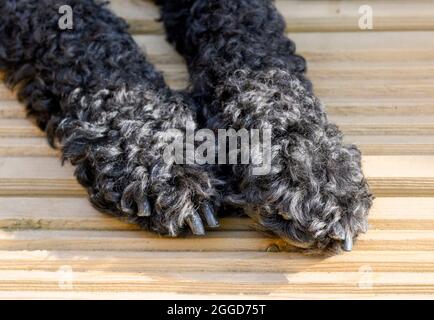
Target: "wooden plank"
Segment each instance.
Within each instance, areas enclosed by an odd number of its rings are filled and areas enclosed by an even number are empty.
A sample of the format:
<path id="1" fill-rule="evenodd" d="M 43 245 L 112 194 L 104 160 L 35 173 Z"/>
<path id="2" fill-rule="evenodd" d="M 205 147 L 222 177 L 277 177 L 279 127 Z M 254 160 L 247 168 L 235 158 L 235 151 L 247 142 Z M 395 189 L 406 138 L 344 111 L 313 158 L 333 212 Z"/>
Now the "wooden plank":
<path id="1" fill-rule="evenodd" d="M 428 156 L 365 156 L 363 159 L 363 166 L 365 174 L 368 179 L 371 189 L 374 194 L 385 196 L 401 195 L 410 196 L 433 196 L 434 189 L 430 186 L 434 183 L 434 172 L 433 159 Z"/>
<path id="2" fill-rule="evenodd" d="M 17 230 L 22 229 L 69 230 L 138 230 L 137 226 L 106 215 L 94 209 L 86 198 L 49 198 L 7 197 L 0 199 L 0 228 Z M 369 214 L 369 224 L 371 229 L 390 230 L 434 230 L 434 198 L 386 198 L 375 198 L 374 205 Z M 243 231 L 252 230 L 252 220 L 242 217 L 226 217 L 220 219 L 221 227 L 217 230 L 228 231 Z"/>
<path id="3" fill-rule="evenodd" d="M 434 86 L 432 82 L 415 80 L 406 82 L 394 81 L 387 82 L 382 80 L 378 81 L 372 80 L 366 80 L 356 81 L 358 80 L 345 81 L 341 80 L 335 81 L 330 80 L 327 84 L 327 82 L 322 83 L 318 80 L 314 85 L 314 91 L 320 98 L 325 97 L 329 98 L 336 97 L 345 97 L 360 98 L 376 96 L 383 97 L 389 97 L 394 96 L 395 98 L 404 97 L 425 98 L 427 97 L 434 98 Z"/>
<path id="4" fill-rule="evenodd" d="M 393 116 L 336 116 L 332 115 L 329 117 L 331 121 L 339 125 L 340 128 L 344 133 L 352 135 L 427 135 L 434 143 L 434 116 L 422 114 L 423 115 L 403 116 L 399 115 Z"/>
<path id="5" fill-rule="evenodd" d="M 82 300 L 86 299 L 95 300 L 192 300 L 197 301 L 209 299 L 236 300 L 246 300 L 250 301 L 254 299 L 266 300 L 281 299 L 338 300 L 381 300 L 387 299 L 394 300 L 400 299 L 409 300 L 432 300 L 434 296 L 428 293 L 412 293 L 402 294 L 389 292 L 380 294 L 368 292 L 350 293 L 304 293 L 302 292 L 282 294 L 267 294 L 263 295 L 242 293 L 240 294 L 214 294 L 210 295 L 198 294 L 189 294 L 174 292 L 153 292 L 139 291 L 117 292 L 91 291 L 65 290 L 63 286 L 63 290 L 59 288 L 48 291 L 24 291 L 16 290 L 0 291 L 0 299 L 15 300 L 43 299 L 52 300 L 69 299 L 67 300 L 77 299 Z"/>
<path id="6" fill-rule="evenodd" d="M 0 251 L 0 271 L 8 270 L 45 271 L 57 271 L 63 266 L 68 266 L 73 270 L 79 272 L 89 271 L 114 272 L 151 272 L 157 270 L 163 272 L 262 272 L 285 273 L 308 272 L 357 272 L 367 266 L 378 272 L 406 272 L 410 273 L 429 272 L 434 272 L 434 256 L 428 251 L 354 251 L 330 257 L 316 256 L 308 256 L 302 253 L 290 252 L 269 253 L 263 252 L 145 252 L 123 251 L 55 251 L 43 250 L 41 251 Z"/>
<path id="7" fill-rule="evenodd" d="M 84 191 L 73 178 L 73 169 L 70 165 L 61 166 L 58 159 L 47 157 L 36 157 L 32 158 L 20 157 L 6 157 L 0 159 L 0 195 L 84 195 Z M 364 171 L 373 192 L 378 196 L 434 196 L 434 168 L 432 164 L 434 160 L 432 156 L 364 156 L 363 161 Z"/>
<path id="8" fill-rule="evenodd" d="M 198 238 L 193 236 L 178 238 L 163 237 L 151 232 L 139 231 L 100 231 L 92 230 L 88 231 L 78 230 L 68 230 L 64 231 L 52 230 L 34 230 L 4 231 L 0 230 L 0 250 L 73 250 L 94 251 L 98 250 L 103 251 L 153 251 L 261 251 L 266 252 L 270 247 L 283 246 L 280 239 L 266 238 L 260 233 L 249 231 L 232 231 L 208 232 L 207 236 Z M 294 248 L 287 248 L 288 251 Z"/>
<path id="9" fill-rule="evenodd" d="M 318 31 L 322 32 L 341 31 L 361 31 L 359 24 L 360 17 L 359 8 L 363 5 L 368 5 L 372 7 L 374 15 L 374 30 L 434 30 L 434 10 L 429 0 L 419 0 L 410 2 L 403 0 L 388 1 L 382 0 L 375 0 L 339 1 L 335 0 L 323 1 L 317 0 L 305 1 L 297 0 L 293 1 L 281 0 L 276 2 L 277 7 L 283 15 L 287 24 L 287 30 L 291 32 L 313 32 Z M 155 21 L 159 16 L 158 9 L 149 2 L 143 2 L 119 0 L 112 0 L 111 6 L 115 13 L 125 18 L 131 26 L 131 32 L 138 33 L 164 33 L 163 27 Z"/>
<path id="10" fill-rule="evenodd" d="M 36 126 L 31 119 L 0 119 L 0 137 L 45 137 L 45 133 Z"/>
<path id="11" fill-rule="evenodd" d="M 320 32 L 306 33 L 297 33 L 288 35 L 295 41 L 300 52 L 332 53 L 333 52 L 349 52 L 358 51 L 362 54 L 371 52 L 376 53 L 378 49 L 384 52 L 389 51 L 395 51 L 395 54 L 402 53 L 402 54 L 414 52 L 413 49 L 423 49 L 427 51 L 432 49 L 434 45 L 434 40 L 430 38 L 434 31 L 428 31 L 409 32 L 403 31 L 392 31 L 390 32 L 338 32 L 324 33 Z M 403 42 L 404 40 L 410 42 Z"/>
<path id="12" fill-rule="evenodd" d="M 0 197 L 0 228 L 7 229 L 46 229 L 69 230 L 139 230 L 138 226 L 102 213 L 93 208 L 90 203 L 85 197 L 75 198 L 45 198 Z M 228 231 L 241 230 L 250 230 L 251 220 L 245 218 L 227 217 L 220 220 L 221 227 L 219 229 Z"/>
<path id="13" fill-rule="evenodd" d="M 419 136 L 409 135 L 405 136 L 401 135 L 362 135 L 358 136 L 350 135 L 346 135 L 344 139 L 346 143 L 356 144 L 361 150 L 364 155 L 430 155 L 434 154 L 434 138 L 430 135 Z"/>
<path id="14" fill-rule="evenodd" d="M 156 21 L 160 16 L 158 8 L 150 2 L 145 1 L 129 0 L 111 0 L 110 5 L 111 9 L 118 15 L 126 19 L 130 26 L 130 32 L 135 33 L 157 33 L 162 34 L 164 33 L 164 29 L 162 25 Z"/>
<path id="15" fill-rule="evenodd" d="M 319 31 L 321 32 L 340 31 L 366 31 L 359 28 L 359 20 L 362 15 L 359 11 L 359 8 L 364 5 L 370 6 L 373 11 L 374 30 L 378 31 L 383 30 L 430 30 L 434 29 L 434 9 L 431 0 L 420 0 L 412 1 L 400 0 L 388 1 L 382 0 L 330 1 L 323 1 L 319 0 L 309 1 L 281 1 L 276 1 L 276 6 L 284 16 L 289 31 L 294 32 Z"/>
<path id="16" fill-rule="evenodd" d="M 321 99 L 327 108 L 328 113 L 345 116 L 372 115 L 408 115 L 421 114 L 434 115 L 434 108 L 433 99 L 418 98 L 414 98 L 410 96 L 397 98 L 391 97 L 376 97 L 376 96 L 360 98 L 356 97 L 326 97 L 322 96 Z"/>
<path id="17" fill-rule="evenodd" d="M 137 226 L 102 213 L 93 208 L 86 198 L 61 198 L 7 197 L 0 199 L 0 228 L 13 230 L 24 229 L 69 230 L 138 230 Z M 389 230 L 434 230 L 434 198 L 425 198 L 421 197 L 393 198 L 381 197 L 375 199 L 373 207 L 370 212 L 369 219 L 370 229 Z M 228 231 L 243 231 L 252 230 L 252 223 L 250 219 L 243 217 L 225 217 L 220 219 L 221 227 L 217 230 Z"/>
<path id="18" fill-rule="evenodd" d="M 59 157 L 60 155 L 60 151 L 56 149 L 51 148 L 48 143 L 46 138 L 37 138 L 39 137 L 31 138 L 17 138 L 13 137 L 11 138 L 0 138 L 0 156 L 33 156 L 42 157 L 46 156 Z"/>
<path id="19" fill-rule="evenodd" d="M 374 81 L 385 80 L 389 81 L 420 80 L 432 80 L 434 77 L 434 69 L 431 62 L 427 61 L 415 61 L 405 63 L 393 61 L 389 63 L 381 63 L 374 61 L 361 61 L 357 63 L 344 61 L 308 63 L 308 71 L 307 75 L 316 83 L 316 81 L 324 81 L 328 79 L 339 80 L 357 80 Z M 178 71 L 170 69 L 171 73 L 183 73 L 181 69 Z"/>
<path id="20" fill-rule="evenodd" d="M 173 292 L 201 294 L 252 294 L 275 294 L 282 295 L 294 293 L 358 293 L 399 294 L 419 293 L 432 294 L 434 290 L 434 273 L 390 273 L 376 272 L 372 274 L 372 279 L 360 272 L 336 273 L 306 272 L 294 273 L 243 273 L 239 272 L 210 274 L 204 273 L 167 273 L 154 271 L 156 272 L 131 273 L 123 273 L 73 272 L 72 287 L 77 290 L 88 291 L 120 291 Z M 58 272 L 48 272 L 36 271 L 32 272 L 14 271 L 2 271 L 0 275 L 0 287 L 2 291 L 31 290 L 37 291 L 58 290 L 62 287 L 62 274 Z"/>
<path id="21" fill-rule="evenodd" d="M 14 92 L 7 88 L 2 84 L 1 86 L 0 84 L 0 100 L 7 100 L 12 101 L 16 99 L 16 95 Z"/>
<path id="22" fill-rule="evenodd" d="M 206 237 L 201 237 L 199 242 L 197 237 L 191 236 L 180 238 L 163 237 L 150 232 L 140 231 L 131 231 L 61 230 L 32 230 L 4 231 L 0 230 L 0 250 L 58 250 L 91 251 L 159 251 L 233 251 L 259 251 L 264 252 L 278 248 L 283 251 L 298 250 L 293 247 L 287 245 L 280 239 L 264 237 L 261 233 L 250 231 L 224 231 L 208 232 Z M 355 246 L 355 250 L 392 251 L 434 251 L 434 230 L 370 230 L 367 234 L 361 235 Z"/>
<path id="23" fill-rule="evenodd" d="M 0 100 L 0 119 L 19 118 L 25 118 L 26 116 L 26 112 L 24 106 L 17 101 L 16 101 L 14 96 L 14 100 Z M 0 88 L 4 85 L 0 84 Z"/>
<path id="24" fill-rule="evenodd" d="M 22 194 L 33 195 L 51 195 L 55 196 L 62 195 L 81 196 L 86 195 L 86 191 L 74 180 L 73 169 L 69 164 L 62 167 L 60 160 L 53 158 L 28 158 L 24 157 L 22 158 L 10 157 L 8 158 L 0 158 L 0 191 L 0 195 Z M 34 163 L 29 166 L 25 163 Z"/>
<path id="25" fill-rule="evenodd" d="M 430 178 L 434 177 L 434 166 L 432 166 L 434 158 L 430 156 L 365 156 L 362 162 L 365 174 L 369 179 L 372 177 L 397 178 L 403 177 L 414 178 Z"/>

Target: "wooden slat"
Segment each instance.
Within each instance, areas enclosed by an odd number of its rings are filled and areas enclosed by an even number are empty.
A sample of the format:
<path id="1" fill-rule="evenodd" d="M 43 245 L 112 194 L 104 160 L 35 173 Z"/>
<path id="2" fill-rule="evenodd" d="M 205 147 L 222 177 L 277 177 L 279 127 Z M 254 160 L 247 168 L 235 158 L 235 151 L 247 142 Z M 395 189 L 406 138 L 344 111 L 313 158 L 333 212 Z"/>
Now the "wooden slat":
<path id="1" fill-rule="evenodd" d="M 403 0 L 387 1 L 383 0 L 331 1 L 314 0 L 308 1 L 297 0 L 293 1 L 281 0 L 276 2 L 277 7 L 283 15 L 287 24 L 287 30 L 291 32 L 302 32 L 319 31 L 323 32 L 338 31 L 360 31 L 358 22 L 361 16 L 358 9 L 363 5 L 370 5 L 374 13 L 374 30 L 434 30 L 434 11 L 431 0 L 418 0 L 410 2 Z M 132 32 L 139 33 L 164 33 L 163 27 L 155 21 L 159 16 L 158 9 L 149 2 L 142 2 L 119 0 L 112 0 L 111 6 L 115 13 L 125 18 L 130 23 Z"/>
<path id="2" fill-rule="evenodd" d="M 434 115 L 434 108 L 433 99 L 421 98 L 413 98 L 410 96 L 397 99 L 391 96 L 392 97 L 367 97 L 363 98 L 351 97 L 321 97 L 321 99 L 326 106 L 329 114 L 333 114 L 346 116 L 371 115 L 408 115 L 421 114 Z"/>
<path id="3" fill-rule="evenodd" d="M 344 133 L 354 135 L 400 135 L 428 135 L 434 143 L 434 116 L 424 115 L 402 116 L 351 116 L 330 116 L 331 121 L 339 125 L 340 128 Z"/>
<path id="4" fill-rule="evenodd" d="M 98 231 L 68 230 L 64 231 L 50 230 L 32 230 L 0 231 L 0 250 L 67 250 L 92 251 L 96 250 L 107 251 L 203 251 L 259 251 L 263 252 L 277 248 L 286 251 L 297 250 L 293 247 L 288 246 L 280 239 L 263 237 L 265 235 L 252 231 L 224 231 L 208 232 L 207 236 L 199 238 L 190 236 L 182 238 L 174 238 L 162 237 L 155 234 L 143 231 Z M 422 251 L 434 251 L 434 230 L 370 230 L 367 234 L 361 235 L 355 246 L 356 250 Z"/>
<path id="5" fill-rule="evenodd" d="M 363 159 L 363 166 L 365 174 L 368 179 L 371 189 L 374 194 L 385 196 L 401 195 L 410 196 L 432 196 L 434 190 L 432 186 L 434 182 L 434 168 L 433 164 L 434 159 L 429 156 L 365 156 Z"/>
<path id="6" fill-rule="evenodd" d="M 33 299 L 45 299 L 52 300 L 68 299 L 70 300 L 75 299 L 84 300 L 84 299 L 97 300 L 191 300 L 197 301 L 207 299 L 238 300 L 242 300 L 250 301 L 254 299 L 268 300 L 277 299 L 288 299 L 331 300 L 358 300 L 362 299 L 371 300 L 397 299 L 418 300 L 432 300 L 434 295 L 427 293 L 412 293 L 402 294 L 386 292 L 381 294 L 363 291 L 356 293 L 305 293 L 301 292 L 293 293 L 279 294 L 275 293 L 262 295 L 254 294 L 213 294 L 208 296 L 201 294 L 188 294 L 176 292 L 148 292 L 144 291 L 114 292 L 94 291 L 66 290 L 57 288 L 50 291 L 22 291 L 18 290 L 0 291 L 0 299 L 12 299 L 16 300 Z"/>
<path id="7" fill-rule="evenodd" d="M 6 157 L 0 159 L 0 195 L 47 195 L 54 194 L 83 195 L 84 191 L 73 178 L 73 170 L 69 165 L 61 166 L 58 159 L 47 157 L 36 157 L 32 158 L 20 157 Z M 364 170 L 373 192 L 378 196 L 434 196 L 434 168 L 432 164 L 434 160 L 433 156 L 364 156 L 363 161 Z"/>
<path id="8" fill-rule="evenodd" d="M 334 31 L 361 31 L 358 23 L 361 16 L 359 12 L 359 8 L 364 5 L 372 6 L 374 18 L 374 30 L 378 31 L 383 30 L 430 30 L 434 29 L 434 9 L 431 0 L 420 0 L 412 1 L 400 0 L 388 1 L 382 0 L 324 1 L 320 0 L 312 1 L 281 1 L 276 2 L 277 7 L 283 14 L 287 23 L 288 30 L 294 32 L 317 31 L 323 32 Z"/>
<path id="9" fill-rule="evenodd" d="M 278 273 L 309 272 L 357 272 L 362 268 L 368 266 L 377 272 L 434 272 L 434 257 L 430 252 L 424 251 L 363 251 L 359 250 L 330 257 L 318 256 L 308 256 L 301 253 L 279 252 L 280 253 L 252 252 L 150 252 L 118 251 L 54 251 L 45 250 L 41 251 L 0 251 L 0 271 L 9 270 L 20 270 L 57 271 L 63 266 L 67 266 L 78 272 L 86 271 L 117 272 L 150 272 L 154 271 L 169 272 L 237 272 L 271 272 Z"/>
<path id="10" fill-rule="evenodd" d="M 414 136 L 410 135 L 405 136 L 399 135 L 362 135 L 360 136 L 348 135 L 344 137 L 345 142 L 355 144 L 359 147 L 364 155 L 430 155 L 434 154 L 434 139 L 432 135 L 425 135 L 421 136 L 415 135 Z"/>
<path id="11" fill-rule="evenodd" d="M 60 151 L 52 148 L 49 145 L 46 138 L 30 137 L 32 138 L 17 138 L 13 137 L 11 138 L 0 138 L 0 156 L 36 156 L 40 157 L 49 156 L 60 157 Z"/>
<path id="12" fill-rule="evenodd" d="M 24 118 L 26 115 L 25 109 L 20 103 L 15 100 L 0 100 L 0 119 L 19 118 Z M 2 86 L 0 83 L 0 87 Z"/>
<path id="13" fill-rule="evenodd" d="M 32 198 L 12 197 L 0 198 L 0 228 L 9 229 L 46 229 L 69 230 L 139 230 L 137 225 L 125 222 L 118 219 L 102 213 L 93 208 L 86 197 L 74 198 Z M 219 230 L 233 231 L 234 230 L 250 230 L 251 221 L 245 218 L 227 217 L 220 221 L 221 226 Z"/>
<path id="14" fill-rule="evenodd" d="M 68 165 L 62 167 L 60 160 L 53 158 L 24 158 L 9 157 L 7 158 L 0 158 L 0 191 L 0 195 L 24 194 L 31 195 L 62 195 L 81 196 L 86 194 L 86 191 L 77 183 L 73 177 L 73 168 Z M 34 163 L 29 166 L 25 163 Z"/>
<path id="15" fill-rule="evenodd" d="M 154 233 L 142 231 L 101 231 L 91 230 L 89 231 L 77 230 L 72 231 L 40 230 L 0 231 L 0 250 L 93 250 L 109 251 L 114 250 L 129 251 L 266 251 L 271 246 L 283 246 L 281 240 L 265 237 L 259 233 L 251 231 L 230 231 L 208 232 L 207 236 L 199 238 L 193 236 L 181 238 L 162 237 Z"/>
<path id="16" fill-rule="evenodd" d="M 16 99 L 16 96 L 14 92 L 7 88 L 2 84 L 1 86 L 0 84 L 0 100 L 4 100 L 13 101 Z"/>
<path id="17" fill-rule="evenodd" d="M 130 26 L 130 32 L 135 33 L 157 33 L 161 34 L 164 33 L 164 29 L 162 25 L 156 21 L 160 16 L 158 8 L 150 2 L 138 0 L 111 0 L 110 3 L 111 9 L 118 15 L 126 19 Z"/>
<path id="18" fill-rule="evenodd" d="M 86 198 L 50 198 L 9 197 L 0 199 L 0 228 L 7 229 L 82 230 L 139 230 L 136 225 L 124 222 L 95 210 Z M 391 230 L 434 230 L 434 198 L 380 198 L 375 199 L 369 218 L 370 229 Z M 252 230 L 251 220 L 244 217 L 227 217 L 219 219 L 221 226 L 218 230 L 229 231 L 241 231 Z"/>
<path id="19" fill-rule="evenodd" d="M 296 273 L 244 273 L 240 272 L 207 274 L 203 273 L 165 273 L 156 271 L 137 274 L 122 273 L 74 272 L 73 289 L 85 291 L 119 291 L 174 292 L 201 294 L 242 294 L 248 292 L 252 294 L 285 295 L 295 293 L 375 293 L 379 294 L 391 292 L 406 294 L 415 293 L 434 293 L 434 273 L 387 273 L 377 272 L 372 275 L 375 281 L 364 278 L 364 274 L 359 272 L 337 273 L 304 272 Z M 62 275 L 58 272 L 35 272 L 5 271 L 0 273 L 1 279 L 1 290 L 9 291 L 24 290 L 59 290 L 62 286 Z"/>
<path id="20" fill-rule="evenodd" d="M 38 128 L 30 119 L 0 119 L 0 137 L 44 137 L 45 133 Z"/>

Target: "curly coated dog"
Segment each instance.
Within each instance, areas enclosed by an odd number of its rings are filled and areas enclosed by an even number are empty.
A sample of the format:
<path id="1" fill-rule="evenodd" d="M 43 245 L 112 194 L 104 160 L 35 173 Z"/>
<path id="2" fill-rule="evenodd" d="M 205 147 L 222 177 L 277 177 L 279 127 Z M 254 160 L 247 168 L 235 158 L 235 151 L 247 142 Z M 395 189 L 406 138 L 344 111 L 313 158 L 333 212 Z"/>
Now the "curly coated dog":
<path id="1" fill-rule="evenodd" d="M 0 0 L 0 70 L 9 86 L 17 89 L 20 100 L 24 102 L 41 129 L 45 130 L 51 145 L 61 145 L 64 160 L 73 163 L 78 181 L 87 188 L 91 201 L 98 209 L 134 221 L 144 228 L 175 237 L 189 229 L 196 235 L 205 234 L 205 226 L 218 227 L 215 211 L 222 204 L 241 209 L 254 220 L 260 229 L 278 236 L 290 244 L 303 248 L 338 251 L 341 247 L 348 251 L 359 234 L 367 230 L 367 213 L 373 201 L 361 169 L 361 155 L 356 147 L 343 145 L 342 135 L 336 126 L 328 122 L 323 105 L 313 94 L 312 85 L 305 76 L 306 61 L 295 53 L 295 44 L 284 35 L 285 23 L 270 0 L 155 0 L 160 7 L 168 39 L 185 58 L 189 68 L 192 86 L 190 92 L 177 92 L 170 89 L 159 72 L 150 64 L 127 31 L 126 22 L 111 13 L 102 2 L 95 0 Z M 252 174 L 253 164 L 216 165 L 178 164 L 173 158 L 169 162 L 163 154 L 176 138 L 170 132 L 173 128 L 182 131 L 195 130 L 201 127 L 212 129 L 249 129 L 271 130 L 271 172 L 265 176 Z M 70 5 L 74 12 L 74 27 L 70 30 L 59 30 L 59 6 Z"/>
<path id="2" fill-rule="evenodd" d="M 305 248 L 339 250 L 341 246 L 346 250 L 351 250 L 355 238 L 367 229 L 367 215 L 372 203 L 372 197 L 361 169 L 361 154 L 355 146 L 343 144 L 340 130 L 328 121 L 323 105 L 313 94 L 311 84 L 305 77 L 306 61 L 295 53 L 295 44 L 286 37 L 284 20 L 270 0 L 156 0 L 157 4 L 161 6 L 162 20 L 165 26 L 168 39 L 185 59 L 188 65 L 192 86 L 192 95 L 202 108 L 201 117 L 206 127 L 216 130 L 222 128 L 272 129 L 272 148 L 271 173 L 267 175 L 252 175 L 250 165 L 221 166 L 215 171 L 231 185 L 225 188 L 224 200 L 239 206 L 265 230 L 273 233 L 294 245 Z"/>
<path id="3" fill-rule="evenodd" d="M 27 105 L 28 113 L 35 118 L 40 128 L 45 131 L 51 144 L 59 143 L 62 147 L 63 161 L 68 160 L 76 167 L 75 174 L 79 182 L 87 188 L 92 203 L 99 209 L 136 222 L 143 227 L 161 233 L 176 236 L 189 227 L 194 234 L 204 234 L 203 220 L 211 226 L 217 226 L 212 204 L 215 200 L 216 193 L 213 184 L 217 181 L 198 165 L 179 165 L 163 160 L 162 155 L 165 147 L 174 138 L 165 132 L 170 128 L 185 130 L 187 126 L 195 126 L 194 102 L 188 96 L 169 90 L 162 77 L 146 59 L 138 46 L 127 32 L 127 23 L 114 15 L 100 1 L 86 0 L 0 0 L 0 70 L 5 76 L 5 82 L 11 87 L 17 88 L 19 99 Z M 74 13 L 74 24 L 72 30 L 59 30 L 59 7 L 64 5 L 70 5 Z"/>

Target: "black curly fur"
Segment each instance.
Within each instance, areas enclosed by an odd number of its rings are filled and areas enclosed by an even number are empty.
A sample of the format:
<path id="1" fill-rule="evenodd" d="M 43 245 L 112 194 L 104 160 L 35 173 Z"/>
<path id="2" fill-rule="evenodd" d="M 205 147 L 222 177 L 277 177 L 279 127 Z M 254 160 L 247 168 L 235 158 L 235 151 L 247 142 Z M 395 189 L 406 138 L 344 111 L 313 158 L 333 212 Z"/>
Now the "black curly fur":
<path id="1" fill-rule="evenodd" d="M 236 165 L 219 172 L 231 183 L 225 198 L 240 205 L 264 229 L 278 235 L 288 242 L 301 247 L 338 250 L 344 241 L 348 249 L 359 234 L 367 230 L 367 214 L 373 200 L 361 169 L 361 156 L 357 147 L 343 145 L 341 133 L 336 126 L 328 122 L 323 106 L 313 94 L 310 82 L 305 78 L 306 62 L 301 56 L 295 54 L 295 44 L 285 36 L 285 22 L 270 0 L 156 0 L 161 7 L 162 17 L 168 35 L 168 39 L 185 58 L 188 65 L 192 83 L 192 94 L 199 103 L 204 106 L 202 114 L 208 128 L 217 129 L 231 127 L 235 129 L 245 128 L 250 129 L 272 128 L 273 153 L 271 174 L 264 176 L 251 175 L 250 166 Z"/>
<path id="2" fill-rule="evenodd" d="M 99 209 L 134 221 L 145 228 L 174 236 L 182 232 L 187 224 L 195 234 L 203 234 L 202 218 L 215 227 L 211 204 L 216 195 L 213 187 L 214 179 L 201 167 L 194 165 L 179 165 L 162 161 L 162 151 L 174 138 L 166 134 L 167 129 L 185 130 L 187 125 L 195 123 L 194 106 L 193 101 L 185 95 L 171 91 L 165 83 L 162 76 L 146 59 L 127 31 L 126 22 L 111 13 L 103 2 L 87 0 L 0 0 L 0 70 L 5 76 L 5 81 L 10 87 L 17 88 L 19 99 L 27 105 L 28 113 L 35 118 L 40 128 L 45 131 L 52 146 L 59 143 L 62 147 L 64 161 L 68 160 L 76 166 L 75 173 L 79 182 L 87 188 L 92 203 Z M 58 29 L 59 9 L 61 5 L 70 5 L 74 10 L 73 30 L 62 30 Z"/>

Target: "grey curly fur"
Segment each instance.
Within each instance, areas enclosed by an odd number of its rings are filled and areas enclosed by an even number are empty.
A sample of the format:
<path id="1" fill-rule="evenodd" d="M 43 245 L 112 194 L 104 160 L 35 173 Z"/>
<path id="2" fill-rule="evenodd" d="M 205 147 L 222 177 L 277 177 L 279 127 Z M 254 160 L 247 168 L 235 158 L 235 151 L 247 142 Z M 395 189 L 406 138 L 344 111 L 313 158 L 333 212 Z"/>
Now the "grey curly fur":
<path id="1" fill-rule="evenodd" d="M 264 176 L 252 176 L 249 166 L 236 165 L 217 168 L 218 174 L 230 183 L 225 196 L 227 200 L 240 206 L 265 230 L 275 234 L 292 244 L 305 248 L 337 251 L 344 243 L 348 250 L 359 234 L 367 230 L 367 215 L 372 203 L 372 197 L 361 169 L 361 154 L 354 145 L 343 145 L 341 133 L 335 125 L 329 123 L 323 105 L 313 94 L 311 83 L 305 78 L 306 64 L 304 59 L 295 53 L 295 44 L 285 36 L 285 22 L 270 0 L 158 0 L 169 40 L 186 59 L 192 81 L 192 93 L 199 105 L 203 105 L 201 120 L 208 128 L 217 129 L 230 127 L 252 129 L 272 128 L 272 173 Z"/>
<path id="2" fill-rule="evenodd" d="M 162 151 L 174 139 L 166 133 L 167 129 L 185 130 L 189 123 L 195 123 L 194 102 L 184 94 L 171 91 L 164 82 L 163 78 L 146 59 L 127 31 L 126 22 L 111 13 L 102 2 L 90 0 L 0 0 L 0 70 L 5 76 L 5 82 L 11 87 L 17 88 L 19 98 L 27 105 L 28 113 L 35 118 L 40 128 L 45 131 L 51 144 L 59 143 L 62 147 L 64 161 L 69 160 L 75 167 L 75 174 L 79 182 L 87 188 L 92 203 L 99 209 L 136 222 L 144 228 L 175 236 L 190 227 L 195 234 L 204 234 L 203 220 L 216 227 L 211 204 L 217 197 L 213 184 L 217 182 L 204 168 L 194 165 L 179 165 L 163 162 Z M 61 5 L 71 5 L 74 13 L 74 26 L 72 30 L 63 30 L 58 29 L 59 9 Z"/>

